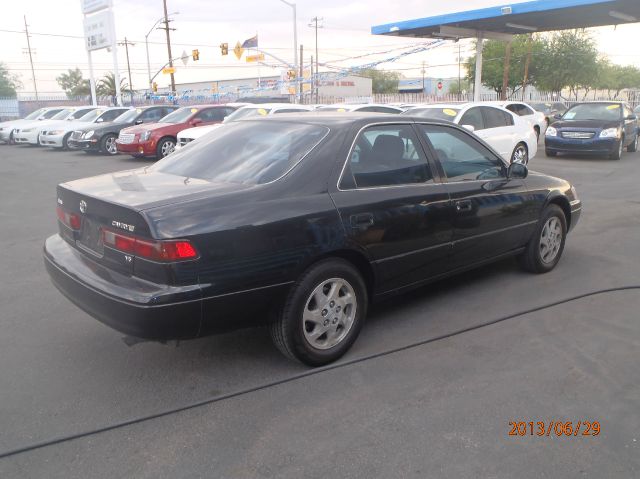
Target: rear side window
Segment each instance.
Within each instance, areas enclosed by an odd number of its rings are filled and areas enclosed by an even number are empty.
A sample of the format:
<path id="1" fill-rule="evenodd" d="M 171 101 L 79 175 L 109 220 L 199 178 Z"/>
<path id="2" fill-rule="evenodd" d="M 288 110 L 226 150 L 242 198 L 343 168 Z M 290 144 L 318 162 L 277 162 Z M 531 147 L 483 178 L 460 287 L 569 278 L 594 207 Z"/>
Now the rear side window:
<path id="1" fill-rule="evenodd" d="M 482 113 L 479 107 L 473 107 L 463 114 L 459 122 L 460 125 L 468 125 L 473 126 L 474 130 L 481 130 L 486 128 L 483 117 Z"/>
<path id="2" fill-rule="evenodd" d="M 482 107 L 485 125 L 485 128 L 496 128 L 501 127 L 508 126 L 507 120 L 505 115 L 503 111 L 496 108 L 486 107 Z"/>
<path id="3" fill-rule="evenodd" d="M 283 122 L 254 121 L 230 122 L 207 134 L 186 148 L 177 151 L 152 166 L 152 170 L 175 175 L 215 182 L 251 184 L 262 184 L 277 180 L 298 164 L 328 133 L 329 129 L 323 126 Z"/>
<path id="4" fill-rule="evenodd" d="M 359 134 L 350 153 L 340 184 L 340 189 L 347 189 L 424 183 L 433 179 L 428 163 L 411 125 L 381 125 L 367 128 Z"/>

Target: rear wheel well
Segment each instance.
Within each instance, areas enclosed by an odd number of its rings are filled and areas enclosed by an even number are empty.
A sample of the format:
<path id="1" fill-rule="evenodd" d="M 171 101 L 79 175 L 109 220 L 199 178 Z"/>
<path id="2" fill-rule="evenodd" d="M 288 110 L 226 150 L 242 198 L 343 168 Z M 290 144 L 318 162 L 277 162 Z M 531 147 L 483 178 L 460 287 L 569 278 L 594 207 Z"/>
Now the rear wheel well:
<path id="1" fill-rule="evenodd" d="M 565 217 L 567 226 L 567 230 L 569 229 L 571 222 L 571 208 L 568 200 L 565 197 L 559 196 L 554 198 L 549 201 L 549 204 L 554 204 L 558 206 L 563 210 Z"/>
<path id="2" fill-rule="evenodd" d="M 337 250 L 335 251 L 329 252 L 317 258 L 311 263 L 306 266 L 308 268 L 320 261 L 332 258 L 339 258 L 349 262 L 357 269 L 362 276 L 366 286 L 369 299 L 370 301 L 373 297 L 375 282 L 375 274 L 373 268 L 365 255 L 354 250 Z"/>

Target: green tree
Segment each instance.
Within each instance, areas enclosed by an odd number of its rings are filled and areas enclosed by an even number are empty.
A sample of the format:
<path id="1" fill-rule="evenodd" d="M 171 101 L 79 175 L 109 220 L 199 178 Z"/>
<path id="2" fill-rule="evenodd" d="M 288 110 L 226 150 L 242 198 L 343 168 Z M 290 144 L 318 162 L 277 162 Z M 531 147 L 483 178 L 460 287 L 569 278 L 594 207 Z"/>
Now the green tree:
<path id="1" fill-rule="evenodd" d="M 56 77 L 56 81 L 65 92 L 68 98 L 70 98 L 90 95 L 90 81 L 87 79 L 83 79 L 82 73 L 77 67 L 75 70 L 69 69 L 67 73 L 64 73 Z"/>
<path id="2" fill-rule="evenodd" d="M 402 76 L 399 72 L 391 71 L 385 71 L 374 69 L 367 69 L 362 71 L 357 75 L 372 79 L 372 87 L 373 93 L 398 93 L 398 85 L 399 81 Z"/>
<path id="3" fill-rule="evenodd" d="M 460 82 L 460 89 L 458 86 L 458 82 L 455 80 L 451 82 L 448 89 L 448 93 L 452 95 L 457 95 L 464 91 L 468 92 L 470 89 L 470 81 L 466 78 L 462 78 Z"/>
<path id="4" fill-rule="evenodd" d="M 545 38 L 532 38 L 529 46 L 529 35 L 516 35 L 511 43 L 511 53 L 509 65 L 509 74 L 508 89 L 512 92 L 516 91 L 522 87 L 526 60 L 531 47 L 531 59 L 528 70 L 527 85 L 533 84 L 537 75 L 538 65 L 536 59 L 545 47 Z M 482 84 L 500 94 L 502 91 L 503 83 L 504 65 L 506 54 L 507 42 L 496 40 L 487 40 L 483 45 Z M 475 77 L 475 56 L 466 59 L 467 78 L 471 83 Z"/>
<path id="5" fill-rule="evenodd" d="M 4 63 L 0 63 L 0 97 L 16 97 L 17 93 L 16 90 L 22 86 L 18 76 L 10 72 Z"/>
<path id="6" fill-rule="evenodd" d="M 99 80 L 96 86 L 96 91 L 98 96 L 111 97 L 116 97 L 116 85 L 115 74 L 112 72 L 108 72 L 103 78 Z M 120 87 L 121 93 L 130 93 L 131 91 L 127 82 L 122 77 L 120 80 Z"/>
<path id="7" fill-rule="evenodd" d="M 544 48 L 537 57 L 537 72 L 534 83 L 539 90 L 560 93 L 562 89 L 568 88 L 577 100 L 578 90 L 587 86 L 592 87 L 596 84 L 599 69 L 598 64 L 598 53 L 593 39 L 587 32 L 579 30 L 568 30 L 553 34 L 547 40 Z"/>

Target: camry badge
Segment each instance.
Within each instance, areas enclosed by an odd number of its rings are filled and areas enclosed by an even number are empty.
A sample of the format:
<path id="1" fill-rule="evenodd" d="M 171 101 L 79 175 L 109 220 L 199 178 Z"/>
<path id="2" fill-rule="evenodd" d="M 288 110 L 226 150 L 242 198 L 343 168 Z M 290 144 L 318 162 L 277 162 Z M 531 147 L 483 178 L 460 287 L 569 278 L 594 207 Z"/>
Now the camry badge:
<path id="1" fill-rule="evenodd" d="M 87 203 L 83 200 L 81 200 L 79 204 L 79 208 L 82 214 L 83 212 L 83 215 L 86 211 L 87 207 Z"/>

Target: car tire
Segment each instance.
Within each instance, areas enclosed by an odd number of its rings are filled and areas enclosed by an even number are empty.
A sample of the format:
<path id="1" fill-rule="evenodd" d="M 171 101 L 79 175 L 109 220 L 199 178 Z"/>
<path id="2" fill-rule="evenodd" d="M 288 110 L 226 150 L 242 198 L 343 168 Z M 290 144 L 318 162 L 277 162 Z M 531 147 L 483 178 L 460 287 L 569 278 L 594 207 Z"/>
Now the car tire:
<path id="1" fill-rule="evenodd" d="M 621 159 L 624 148 L 624 137 L 622 137 L 619 142 L 618 146 L 614 152 L 610 154 L 609 158 L 612 160 L 616 161 Z"/>
<path id="2" fill-rule="evenodd" d="M 69 150 L 69 146 L 68 142 L 70 138 L 72 133 L 70 132 L 63 137 L 62 142 L 62 148 L 60 148 L 64 151 L 68 151 Z"/>
<path id="3" fill-rule="evenodd" d="M 559 261 L 564 249 L 567 231 L 567 224 L 565 215 L 562 209 L 558 205 L 550 204 L 544 209 L 539 222 L 525 250 L 519 257 L 520 263 L 523 268 L 528 271 L 537 274 L 546 273 L 554 269 Z"/>
<path id="4" fill-rule="evenodd" d="M 105 154 L 112 156 L 117 155 L 118 153 L 115 141 L 117 137 L 115 134 L 105 134 L 101 140 L 100 145 L 100 151 Z"/>
<path id="5" fill-rule="evenodd" d="M 557 152 L 546 149 L 545 151 L 545 155 L 548 157 L 555 157 L 557 156 Z"/>
<path id="6" fill-rule="evenodd" d="M 167 156 L 175 150 L 176 141 L 172 138 L 166 137 L 160 140 L 157 145 L 156 152 L 156 158 L 161 159 Z"/>
<path id="7" fill-rule="evenodd" d="M 519 163 L 527 165 L 529 160 L 528 153 L 528 149 L 525 143 L 521 142 L 516 145 L 513 151 L 511 157 L 511 163 Z"/>
<path id="8" fill-rule="evenodd" d="M 321 261 L 313 265 L 303 273 L 292 287 L 283 305 L 276 312 L 275 319 L 269 323 L 270 335 L 276 347 L 286 356 L 310 366 L 321 366 L 335 361 L 347 352 L 355 341 L 361 330 L 367 314 L 368 298 L 366 285 L 358 270 L 349 262 L 336 258 Z"/>
<path id="9" fill-rule="evenodd" d="M 638 143 L 638 133 L 635 134 L 634 139 L 627 147 L 627 152 L 635 152 L 637 151 Z"/>

